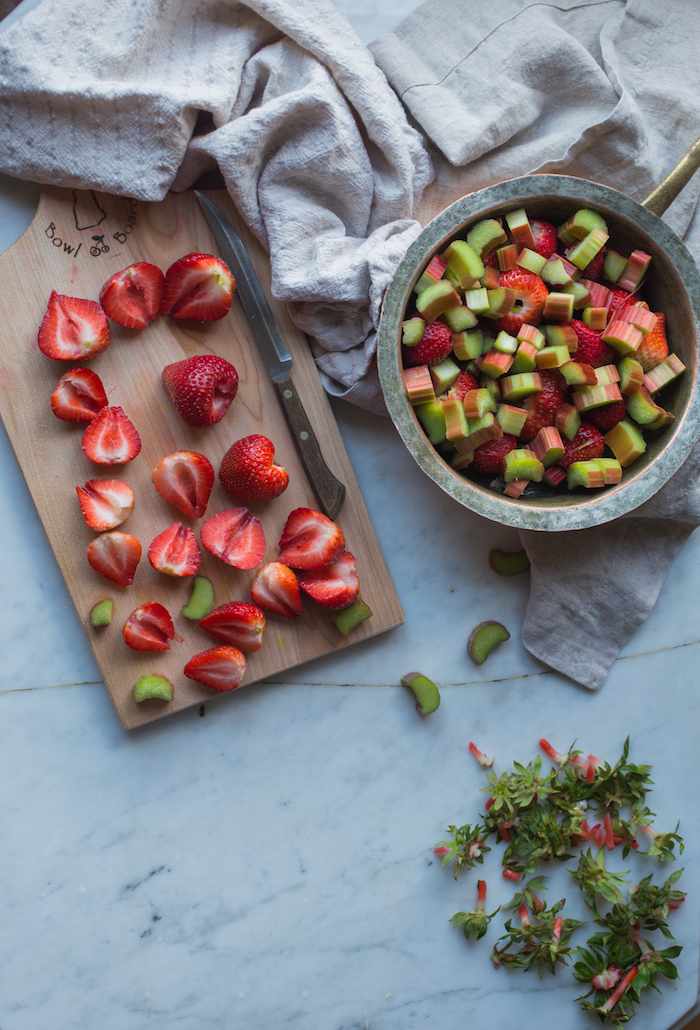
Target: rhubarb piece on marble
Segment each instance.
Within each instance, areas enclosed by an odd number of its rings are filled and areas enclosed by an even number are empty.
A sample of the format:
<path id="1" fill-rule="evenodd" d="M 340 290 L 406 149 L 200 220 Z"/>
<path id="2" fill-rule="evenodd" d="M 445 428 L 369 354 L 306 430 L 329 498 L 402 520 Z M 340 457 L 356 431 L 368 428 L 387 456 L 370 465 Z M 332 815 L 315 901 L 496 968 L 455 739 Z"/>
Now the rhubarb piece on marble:
<path id="1" fill-rule="evenodd" d="M 470 636 L 467 645 L 467 652 L 471 660 L 480 666 L 496 646 L 510 638 L 508 630 L 500 623 L 496 621 L 484 621 L 475 627 Z"/>
<path id="2" fill-rule="evenodd" d="M 541 370 L 554 369 L 558 369 L 570 360 L 570 350 L 564 345 L 543 347 L 537 354 L 536 358 L 537 368 Z"/>
<path id="3" fill-rule="evenodd" d="M 574 299 L 572 295 L 558 292 L 550 292 L 545 300 L 543 314 L 544 318 L 552 321 L 563 322 L 569 322 L 573 316 L 573 303 Z"/>
<path id="4" fill-rule="evenodd" d="M 556 426 L 548 426 L 541 429 L 530 445 L 532 450 L 541 463 L 545 468 L 551 465 L 557 464 L 564 452 L 564 446 L 559 432 Z"/>
<path id="5" fill-rule="evenodd" d="M 414 291 L 419 294 L 432 285 L 442 279 L 447 266 L 445 261 L 439 255 L 434 255 L 424 271 L 414 286 Z"/>
<path id="6" fill-rule="evenodd" d="M 573 440 L 581 424 L 581 419 L 578 409 L 573 405 L 569 403 L 565 403 L 559 409 L 555 418 L 555 426 L 561 434 L 571 441 Z"/>
<path id="7" fill-rule="evenodd" d="M 447 438 L 446 421 L 442 399 L 435 400 L 416 405 L 414 411 L 426 434 L 430 443 L 436 446 L 444 442 Z"/>
<path id="8" fill-rule="evenodd" d="M 507 576 L 515 576 L 523 573 L 530 568 L 530 563 L 526 551 L 522 550 L 517 552 L 506 552 L 499 549 L 492 549 L 489 554 L 489 564 L 494 571 L 500 575 Z"/>
<path id="9" fill-rule="evenodd" d="M 601 489 L 605 484 L 605 478 L 604 473 L 595 460 L 591 460 L 575 462 L 571 464 L 567 470 L 567 486 L 570 491 L 578 487 L 583 487 L 589 489 Z"/>
<path id="10" fill-rule="evenodd" d="M 537 360 L 538 350 L 535 345 L 524 340 L 519 346 L 515 354 L 512 365 L 509 371 L 513 374 L 527 373 L 535 371 L 537 367 Z"/>
<path id="11" fill-rule="evenodd" d="M 447 358 L 435 365 L 429 366 L 430 375 L 433 383 L 436 396 L 446 392 L 451 387 L 458 377 L 461 371 L 460 367 L 450 358 Z"/>
<path id="12" fill-rule="evenodd" d="M 542 380 L 538 372 L 524 373 L 504 377 L 501 381 L 501 390 L 504 401 L 508 402 L 521 400 L 531 395 L 542 391 Z"/>
<path id="13" fill-rule="evenodd" d="M 437 318 L 450 308 L 461 306 L 461 299 L 452 284 L 446 280 L 440 280 L 418 294 L 415 303 L 416 310 L 427 324 L 434 322 Z"/>
<path id="14" fill-rule="evenodd" d="M 652 399 L 648 390 L 645 386 L 641 386 L 639 390 L 634 394 L 628 397 L 626 401 L 628 414 L 638 425 L 647 426 L 655 421 L 665 414 L 664 410 Z"/>
<path id="15" fill-rule="evenodd" d="M 425 328 L 425 321 L 417 315 L 401 323 L 402 324 L 402 344 L 408 347 L 417 345 L 422 339 Z"/>
<path id="16" fill-rule="evenodd" d="M 624 271 L 618 280 L 618 285 L 622 289 L 633 293 L 640 284 L 648 267 L 651 260 L 651 256 L 640 250 L 634 250 L 630 256 Z"/>
<path id="17" fill-rule="evenodd" d="M 643 384 L 644 378 L 644 374 L 642 366 L 636 359 L 629 357 L 624 357 L 617 366 L 620 377 L 619 383 L 622 395 L 626 397 L 630 396 L 637 392 Z"/>
<path id="18" fill-rule="evenodd" d="M 625 419 L 614 426 L 603 438 L 606 445 L 613 453 L 623 468 L 628 466 L 646 451 L 646 443 L 639 429 L 629 420 Z"/>
<path id="19" fill-rule="evenodd" d="M 504 434 L 512 435 L 518 438 L 525 424 L 527 417 L 527 410 L 513 405 L 505 404 L 500 404 L 497 409 L 496 417 L 503 429 Z"/>
<path id="20" fill-rule="evenodd" d="M 493 379 L 500 377 L 510 370 L 514 360 L 512 355 L 493 349 L 484 358 L 481 364 L 481 371 Z"/>
<path id="21" fill-rule="evenodd" d="M 478 222 L 469 232 L 467 236 L 467 244 L 482 258 L 497 247 L 507 242 L 507 236 L 500 221 L 496 219 L 485 219 Z"/>
<path id="22" fill-rule="evenodd" d="M 616 485 L 621 481 L 622 475 L 622 468 L 618 460 L 613 458 L 598 458 L 592 460 L 600 467 L 603 473 L 605 485 Z"/>
<path id="23" fill-rule="evenodd" d="M 420 673 L 412 672 L 401 678 L 401 684 L 412 691 L 416 700 L 416 710 L 422 715 L 430 714 L 438 708 L 440 703 L 440 695 L 437 686 L 428 678 Z"/>
<path id="24" fill-rule="evenodd" d="M 612 383 L 604 386 L 586 386 L 575 389 L 573 393 L 573 402 L 579 412 L 584 412 L 613 403 L 622 399 L 621 391 L 617 383 Z"/>
<path id="25" fill-rule="evenodd" d="M 435 391 L 427 364 L 403 369 L 403 376 L 406 393 L 411 404 L 415 405 L 435 400 Z"/>
<path id="26" fill-rule="evenodd" d="M 496 412 L 497 406 L 495 399 L 489 390 L 485 389 L 469 390 L 465 396 L 463 404 L 465 414 L 468 419 L 477 419 L 481 418 L 488 412 Z"/>
<path id="27" fill-rule="evenodd" d="M 686 367 L 680 359 L 675 353 L 670 353 L 660 364 L 656 366 L 649 372 L 643 375 L 643 385 L 652 395 L 673 381 L 685 371 Z"/>
<path id="28" fill-rule="evenodd" d="M 517 341 L 521 344 L 525 342 L 532 344 L 537 351 L 541 350 L 545 343 L 545 336 L 537 327 L 524 322 L 516 334 Z"/>
<path id="29" fill-rule="evenodd" d="M 535 482 L 540 482 L 544 473 L 544 466 L 531 448 L 519 448 L 509 452 L 505 457 L 504 464 L 504 478 L 507 484 L 516 479 L 524 479 Z"/>
<path id="30" fill-rule="evenodd" d="M 569 386 L 593 386 L 598 384 L 596 370 L 591 366 L 587 364 L 569 360 L 560 366 L 559 370 Z"/>

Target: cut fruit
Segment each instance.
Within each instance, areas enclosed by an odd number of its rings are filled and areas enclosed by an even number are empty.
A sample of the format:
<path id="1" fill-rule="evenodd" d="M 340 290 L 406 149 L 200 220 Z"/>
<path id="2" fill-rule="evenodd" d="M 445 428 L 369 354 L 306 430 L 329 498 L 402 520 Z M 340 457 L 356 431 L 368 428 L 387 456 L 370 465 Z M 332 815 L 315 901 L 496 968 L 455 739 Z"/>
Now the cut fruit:
<path id="1" fill-rule="evenodd" d="M 341 633 L 346 636 L 363 621 L 372 617 L 372 613 L 368 606 L 360 600 L 354 601 L 354 603 L 343 609 L 331 612 L 332 618 L 336 626 Z"/>
<path id="2" fill-rule="evenodd" d="M 198 621 L 208 615 L 212 608 L 214 597 L 214 590 L 213 585 L 208 578 L 201 576 L 195 576 L 192 591 L 189 602 L 182 610 L 182 615 L 187 618 L 193 621 Z"/>
<path id="3" fill-rule="evenodd" d="M 430 442 L 434 446 L 444 442 L 447 438 L 446 419 L 444 409 L 444 400 L 436 399 L 431 402 L 415 405 L 415 413 L 425 432 Z"/>
<path id="4" fill-rule="evenodd" d="M 88 368 L 72 367 L 60 378 L 51 397 L 51 405 L 54 416 L 62 420 L 76 422 L 89 422 L 109 403 L 104 387 L 97 373 Z"/>
<path id="5" fill-rule="evenodd" d="M 225 453 L 219 469 L 219 481 L 223 490 L 245 504 L 273 500 L 285 491 L 289 482 L 289 476 L 286 470 L 274 461 L 275 451 L 273 443 L 266 437 L 260 434 L 253 434 L 236 441 Z M 455 366 L 455 379 L 460 369 Z"/>
<path id="6" fill-rule="evenodd" d="M 119 531 L 105 532 L 91 542 L 87 550 L 88 562 L 94 570 L 104 577 L 111 580 L 121 586 L 131 585 L 141 556 L 141 544 L 134 536 Z"/>
<path id="7" fill-rule="evenodd" d="M 221 259 L 209 254 L 193 253 L 180 258 L 169 267 L 166 273 L 161 313 L 170 314 L 177 319 L 190 319 L 198 321 L 215 321 L 225 316 L 230 308 L 235 287 L 234 277 Z"/>
<path id="8" fill-rule="evenodd" d="M 477 223 L 470 231 L 467 236 L 467 244 L 482 258 L 496 247 L 507 242 L 507 236 L 500 221 L 493 219 L 485 219 Z"/>
<path id="9" fill-rule="evenodd" d="M 416 710 L 422 715 L 430 714 L 438 708 L 440 703 L 440 696 L 437 686 L 429 679 L 420 673 L 412 672 L 401 678 L 401 684 L 412 691 L 416 700 Z"/>
<path id="10" fill-rule="evenodd" d="M 138 262 L 112 275 L 101 288 L 99 300 L 108 317 L 119 324 L 128 328 L 143 329 L 159 314 L 164 294 L 165 278 L 160 268 L 147 262 Z"/>
<path id="11" fill-rule="evenodd" d="M 279 562 L 296 569 L 311 570 L 319 569 L 333 561 L 344 549 L 344 536 L 340 527 L 318 511 L 306 508 L 298 508 L 291 512 L 286 522 L 279 544 L 280 549 Z"/>
<path id="12" fill-rule="evenodd" d="M 501 381 L 501 390 L 504 401 L 508 402 L 521 400 L 531 395 L 542 391 L 542 380 L 538 372 L 531 373 L 523 373 L 505 377 Z"/>
<path id="13" fill-rule="evenodd" d="M 120 407 L 111 407 L 107 406 L 102 408 L 88 424 L 82 437 L 82 448 L 87 458 L 97 464 L 108 465 L 125 464 L 132 460 L 141 452 L 141 442 L 138 432 Z"/>
<path id="14" fill-rule="evenodd" d="M 106 598 L 94 605 L 90 612 L 90 622 L 93 627 L 98 627 L 108 625 L 111 623 L 113 607 L 113 599 Z"/>
<path id="15" fill-rule="evenodd" d="M 96 479 L 88 481 L 82 486 L 75 487 L 84 519 L 89 526 L 98 531 L 114 529 L 128 518 L 133 513 L 135 500 L 133 491 L 129 485 L 119 480 L 105 480 Z"/>
<path id="16" fill-rule="evenodd" d="M 192 530 L 188 527 L 183 527 L 182 522 L 176 522 L 156 537 L 149 546 L 148 555 L 150 564 L 158 571 L 170 576 L 179 577 L 187 577 L 196 573 L 200 563 L 200 553 L 196 538 Z"/>
<path id="17" fill-rule="evenodd" d="M 302 611 L 302 605 L 300 591 L 297 577 L 291 568 L 279 562 L 273 562 L 265 565 L 258 570 L 251 586 L 251 598 L 254 604 L 265 610 L 278 614 L 291 619 L 298 617 Z"/>
<path id="18" fill-rule="evenodd" d="M 157 699 L 167 701 L 173 700 L 174 692 L 173 684 L 165 677 L 153 674 L 147 674 L 139 679 L 134 687 L 134 700 L 138 703 L 151 699 Z"/>
<path id="19" fill-rule="evenodd" d="M 150 602 L 140 606 L 133 611 L 125 623 L 123 629 L 124 640 L 131 649 L 139 651 L 170 650 L 170 640 L 182 643 L 185 639 L 175 631 L 171 616 L 164 606 L 156 602 Z"/>
<path id="20" fill-rule="evenodd" d="M 153 470 L 152 479 L 156 490 L 168 503 L 172 504 L 185 514 L 193 518 L 199 518 L 204 515 L 214 481 L 214 468 L 205 456 L 196 452 L 182 450 L 175 452 L 161 459 Z"/>
<path id="21" fill-rule="evenodd" d="M 492 549 L 489 554 L 489 564 L 494 571 L 500 575 L 512 576 L 521 574 L 530 569 L 530 562 L 525 549 L 518 552 L 507 552 L 496 549 Z"/>
<path id="22" fill-rule="evenodd" d="M 643 384 L 651 394 L 655 393 L 671 382 L 683 373 L 686 367 L 676 354 L 669 354 L 667 358 L 643 376 Z"/>
<path id="23" fill-rule="evenodd" d="M 52 290 L 46 312 L 38 333 L 38 345 L 40 350 L 49 357 L 56 360 L 73 361 L 88 360 L 103 352 L 110 344 L 110 330 L 106 315 L 100 305 L 90 300 L 61 295 Z"/>
<path id="24" fill-rule="evenodd" d="M 266 624 L 264 612 L 257 605 L 246 602 L 230 602 L 218 607 L 200 621 L 200 626 L 215 639 L 235 647 L 244 652 L 255 652 L 261 648 Z"/>
<path id="25" fill-rule="evenodd" d="M 251 570 L 261 563 L 265 552 L 265 541 L 262 526 L 259 519 L 251 514 L 247 508 L 239 507 L 221 512 L 210 517 L 201 527 L 200 538 L 202 546 L 210 553 L 226 564 L 242 570 Z"/>
<path id="26" fill-rule="evenodd" d="M 178 414 L 187 425 L 198 428 L 216 423 L 224 417 L 236 395 L 238 387 L 238 375 L 234 365 L 216 354 L 203 354 L 190 357 L 166 366 L 161 373 L 161 378 Z"/>
<path id="27" fill-rule="evenodd" d="M 460 240 L 454 240 L 443 253 L 442 258 L 447 262 L 447 269 L 451 272 L 459 287 L 463 290 L 469 289 L 484 273 L 484 266 L 480 257 L 466 241 Z"/>
<path id="28" fill-rule="evenodd" d="M 434 255 L 424 271 L 414 286 L 414 292 L 419 293 L 423 292 L 429 286 L 442 279 L 446 270 L 446 262 L 438 255 Z"/>
<path id="29" fill-rule="evenodd" d="M 594 459 L 585 461 L 572 463 L 568 468 L 567 473 L 567 486 L 569 490 L 574 490 L 578 486 L 591 489 L 601 489 L 605 484 L 605 478 L 603 470 Z"/>
<path id="30" fill-rule="evenodd" d="M 467 652 L 472 661 L 479 665 L 484 662 L 494 647 L 510 638 L 510 634 L 503 625 L 495 621 L 487 621 L 480 623 L 472 632 L 467 643 Z"/>
<path id="31" fill-rule="evenodd" d="M 242 652 L 233 646 L 221 645 L 204 651 L 194 656 L 187 664 L 183 670 L 186 677 L 217 691 L 226 692 L 237 688 L 241 683 L 246 671 L 246 659 Z"/>
<path id="32" fill-rule="evenodd" d="M 402 323 L 402 337 L 401 341 L 403 346 L 414 346 L 418 344 L 422 338 L 425 327 L 425 321 L 417 315 L 412 318 L 407 320 Z"/>
<path id="33" fill-rule="evenodd" d="M 355 557 L 349 552 L 344 550 L 332 563 L 318 570 L 298 570 L 297 577 L 300 589 L 319 605 L 329 610 L 343 609 L 356 601 L 359 591 L 359 580 L 357 574 Z"/>
<path id="34" fill-rule="evenodd" d="M 641 386 L 638 391 L 626 399 L 628 413 L 637 424 L 642 426 L 646 426 L 654 422 L 665 414 L 664 410 L 652 400 L 649 392 L 645 386 Z"/>

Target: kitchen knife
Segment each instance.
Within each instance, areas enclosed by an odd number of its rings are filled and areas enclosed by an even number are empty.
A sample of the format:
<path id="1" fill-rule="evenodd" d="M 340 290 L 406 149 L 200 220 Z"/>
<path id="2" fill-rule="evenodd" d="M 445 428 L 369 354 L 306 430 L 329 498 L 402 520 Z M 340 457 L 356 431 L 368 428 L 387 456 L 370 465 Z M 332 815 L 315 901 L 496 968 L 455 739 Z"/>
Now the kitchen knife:
<path id="1" fill-rule="evenodd" d="M 243 244 L 226 215 L 206 195 L 194 190 L 224 258 L 235 278 L 237 293 L 249 322 L 271 380 L 276 388 L 306 475 L 322 510 L 331 519 L 336 519 L 343 505 L 347 488 L 332 474 L 325 461 L 316 436 L 289 374 L 293 361 L 282 339 L 263 291 Z"/>

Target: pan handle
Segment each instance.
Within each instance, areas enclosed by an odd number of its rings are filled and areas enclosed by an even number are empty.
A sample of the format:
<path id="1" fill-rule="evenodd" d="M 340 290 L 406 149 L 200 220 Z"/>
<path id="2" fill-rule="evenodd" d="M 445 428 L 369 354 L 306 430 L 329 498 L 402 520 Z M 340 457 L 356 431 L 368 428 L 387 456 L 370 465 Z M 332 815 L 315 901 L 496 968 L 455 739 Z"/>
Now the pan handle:
<path id="1" fill-rule="evenodd" d="M 688 182 L 700 165 L 700 137 L 698 137 L 691 146 L 686 154 L 675 167 L 662 181 L 642 202 L 642 206 L 658 216 L 661 217 L 666 210 Z"/>

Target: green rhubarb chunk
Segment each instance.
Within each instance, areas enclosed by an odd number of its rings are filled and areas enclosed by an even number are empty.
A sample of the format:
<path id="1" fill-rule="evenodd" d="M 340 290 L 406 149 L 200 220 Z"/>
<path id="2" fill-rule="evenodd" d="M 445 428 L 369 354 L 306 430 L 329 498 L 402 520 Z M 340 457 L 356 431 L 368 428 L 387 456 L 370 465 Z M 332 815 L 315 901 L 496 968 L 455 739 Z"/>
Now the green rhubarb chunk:
<path id="1" fill-rule="evenodd" d="M 479 624 L 472 632 L 468 640 L 467 649 L 468 655 L 476 664 L 481 665 L 486 659 L 492 650 L 499 644 L 509 639 L 510 635 L 506 628 L 500 623 L 493 621 L 487 621 Z"/>
<path id="2" fill-rule="evenodd" d="M 633 358 L 628 356 L 623 358 L 618 364 L 617 368 L 620 375 L 619 385 L 622 394 L 626 396 L 636 392 L 641 387 L 644 375 L 643 368 L 640 362 Z"/>
<path id="3" fill-rule="evenodd" d="M 526 270 L 538 275 L 540 274 L 547 260 L 544 256 L 528 248 L 524 248 L 520 253 L 518 257 L 518 265 Z"/>
<path id="4" fill-rule="evenodd" d="M 458 360 L 463 361 L 468 361 L 473 360 L 482 354 L 483 341 L 484 335 L 481 329 L 476 329 L 472 332 L 458 332 L 453 335 L 453 351 Z"/>
<path id="5" fill-rule="evenodd" d="M 525 479 L 535 482 L 540 482 L 544 474 L 544 466 L 530 449 L 525 448 L 514 450 L 506 454 L 504 465 L 504 478 L 507 484 L 516 479 Z"/>
<path id="6" fill-rule="evenodd" d="M 445 311 L 443 315 L 444 320 L 453 332 L 460 332 L 472 328 L 477 325 L 478 321 L 477 316 L 467 307 L 463 305 L 456 307 L 450 308 Z"/>
<path id="7" fill-rule="evenodd" d="M 522 431 L 526 421 L 528 413 L 525 409 L 506 404 L 501 404 L 497 410 L 496 417 L 503 429 L 504 433 L 518 437 Z"/>
<path id="8" fill-rule="evenodd" d="M 473 285 L 484 273 L 484 266 L 480 256 L 470 244 L 462 240 L 455 240 L 448 247 L 441 256 L 446 261 L 448 270 L 452 272 L 461 288 L 466 289 Z"/>
<path id="9" fill-rule="evenodd" d="M 519 347 L 515 355 L 513 363 L 509 371 L 512 375 L 524 373 L 532 373 L 537 367 L 537 363 L 536 356 L 530 353 L 525 349 Z"/>
<path id="10" fill-rule="evenodd" d="M 572 282 L 561 287 L 560 292 L 572 295 L 574 299 L 573 306 L 577 310 L 586 306 L 590 300 L 590 289 L 578 282 Z"/>
<path id="11" fill-rule="evenodd" d="M 401 678 L 402 685 L 412 691 L 416 699 L 416 709 L 422 716 L 432 713 L 439 707 L 440 699 L 438 688 L 432 681 L 422 674 L 413 672 Z"/>
<path id="12" fill-rule="evenodd" d="M 93 627 L 105 626 L 111 623 L 113 604 L 113 599 L 106 598 L 94 605 L 90 612 L 90 622 Z"/>
<path id="13" fill-rule="evenodd" d="M 134 687 L 134 700 L 139 703 L 148 699 L 159 699 L 170 702 L 173 698 L 173 685 L 168 679 L 162 676 L 153 674 L 149 674 L 138 680 Z"/>
<path id="14" fill-rule="evenodd" d="M 509 334 L 503 330 L 499 332 L 495 340 L 494 349 L 513 356 L 518 348 L 518 343 L 517 338 Z"/>
<path id="15" fill-rule="evenodd" d="M 618 282 L 626 268 L 628 263 L 628 258 L 624 256 L 612 249 L 608 249 L 605 254 L 603 267 L 604 269 L 604 278 L 612 282 Z"/>
<path id="16" fill-rule="evenodd" d="M 525 550 L 514 552 L 507 552 L 496 549 L 492 549 L 489 555 L 489 562 L 492 569 L 500 575 L 511 576 L 522 574 L 530 568 L 530 562 Z"/>
<path id="17" fill-rule="evenodd" d="M 582 270 L 589 264 L 602 248 L 609 237 L 603 229 L 594 229 L 583 239 L 568 251 L 566 256 L 578 269 Z"/>
<path id="18" fill-rule="evenodd" d="M 433 284 L 418 294 L 415 303 L 416 309 L 426 322 L 430 323 L 434 321 L 449 308 L 461 306 L 461 299 L 451 283 L 443 279 Z"/>
<path id="19" fill-rule="evenodd" d="M 567 233 L 573 236 L 577 239 L 582 240 L 594 230 L 598 229 L 607 234 L 607 225 L 604 219 L 596 212 L 590 209 L 581 208 L 563 224 Z"/>
<path id="20" fill-rule="evenodd" d="M 494 219 L 486 219 L 477 223 L 470 231 L 467 236 L 467 244 L 482 258 L 497 246 L 507 242 L 507 235 L 500 222 Z"/>
<path id="21" fill-rule="evenodd" d="M 406 346 L 416 346 L 422 339 L 426 322 L 421 318 L 416 316 L 402 323 L 402 343 Z"/>
<path id="22" fill-rule="evenodd" d="M 501 389 L 504 400 L 508 402 L 521 400 L 530 395 L 542 391 L 542 381 L 538 372 L 522 373 L 504 377 L 501 382 Z"/>
<path id="23" fill-rule="evenodd" d="M 434 387 L 436 395 L 446 392 L 459 376 L 461 369 L 451 358 L 447 358 L 439 363 L 429 367 L 430 374 Z"/>
<path id="24" fill-rule="evenodd" d="M 331 612 L 331 616 L 337 628 L 344 636 L 348 636 L 351 631 L 364 620 L 372 617 L 372 613 L 369 607 L 363 601 L 357 601 L 345 608 Z"/>
<path id="25" fill-rule="evenodd" d="M 540 277 L 548 284 L 552 286 L 566 286 L 572 282 L 572 277 L 567 271 L 560 258 L 556 257 L 552 257 L 546 263 L 540 273 Z"/>
<path id="26" fill-rule="evenodd" d="M 488 311 L 489 305 L 488 292 L 485 287 L 465 291 L 464 297 L 465 305 L 473 312 L 478 315 Z"/>
<path id="27" fill-rule="evenodd" d="M 567 470 L 567 488 L 571 490 L 579 486 L 587 488 L 601 488 L 604 484 L 604 473 L 596 461 L 591 459 L 591 460 L 572 463 Z"/>
<path id="28" fill-rule="evenodd" d="M 646 451 L 646 443 L 639 429 L 632 423 L 625 419 L 615 425 L 604 437 L 605 444 L 610 448 L 622 467 L 627 467 Z"/>
<path id="29" fill-rule="evenodd" d="M 446 421 L 442 401 L 436 400 L 416 405 L 414 411 L 422 426 L 430 443 L 436 446 L 446 440 Z"/>
<path id="30" fill-rule="evenodd" d="M 182 610 L 182 614 L 187 618 L 194 621 L 198 621 L 208 615 L 211 610 L 214 599 L 214 589 L 210 580 L 202 576 L 195 576 L 192 591 L 189 602 Z"/>
<path id="31" fill-rule="evenodd" d="M 626 400 L 627 410 L 632 419 L 639 425 L 646 426 L 660 418 L 664 412 L 652 399 L 647 389 L 643 385 L 638 391 L 630 396 Z"/>

